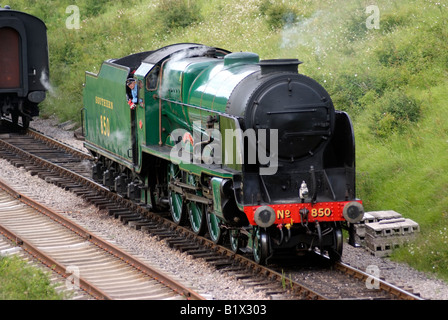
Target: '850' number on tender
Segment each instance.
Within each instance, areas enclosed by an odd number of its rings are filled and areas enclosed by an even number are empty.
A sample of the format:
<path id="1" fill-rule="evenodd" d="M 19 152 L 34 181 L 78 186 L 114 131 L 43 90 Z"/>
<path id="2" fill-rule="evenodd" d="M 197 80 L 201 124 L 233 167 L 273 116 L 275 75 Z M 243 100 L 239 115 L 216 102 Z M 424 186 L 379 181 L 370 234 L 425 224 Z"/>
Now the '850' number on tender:
<path id="1" fill-rule="evenodd" d="M 110 121 L 108 117 L 101 115 L 100 118 L 100 131 L 102 135 L 109 137 L 110 135 Z"/>

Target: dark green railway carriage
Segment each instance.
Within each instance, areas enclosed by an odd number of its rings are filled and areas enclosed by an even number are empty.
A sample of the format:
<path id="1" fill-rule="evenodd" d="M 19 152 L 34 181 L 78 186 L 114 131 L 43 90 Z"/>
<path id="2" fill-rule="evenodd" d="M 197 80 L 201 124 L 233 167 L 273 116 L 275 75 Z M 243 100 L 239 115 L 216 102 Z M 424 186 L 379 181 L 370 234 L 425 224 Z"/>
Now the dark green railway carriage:
<path id="1" fill-rule="evenodd" d="M 6 5 L 3 9 L 0 5 L 0 116 L 10 115 L 14 124 L 18 124 L 18 118 L 22 117 L 22 127 L 27 128 L 32 118 L 39 115 L 39 104 L 45 100 L 49 85 L 49 65 L 47 35 L 47 29 L 45 23 L 38 18 L 24 12 L 13 10 Z"/>

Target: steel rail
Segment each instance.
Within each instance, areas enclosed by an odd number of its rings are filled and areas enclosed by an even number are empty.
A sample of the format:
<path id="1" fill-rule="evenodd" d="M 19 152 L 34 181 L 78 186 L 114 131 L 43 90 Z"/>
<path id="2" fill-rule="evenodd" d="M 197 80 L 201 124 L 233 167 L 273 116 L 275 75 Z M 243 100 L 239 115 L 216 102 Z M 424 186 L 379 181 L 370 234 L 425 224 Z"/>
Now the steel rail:
<path id="1" fill-rule="evenodd" d="M 150 214 L 156 220 L 162 221 L 162 218 L 141 207 L 130 200 L 126 199 L 115 193 L 111 193 L 107 188 L 71 170 L 54 163 L 24 150 L 5 141 L 0 138 L 0 146 L 2 146 L 13 153 L 30 160 L 43 168 L 48 169 L 59 174 L 63 177 L 66 177 L 84 186 L 95 190 L 101 194 L 106 198 L 117 202 L 138 213 Z"/>
<path id="2" fill-rule="evenodd" d="M 0 226 L 0 233 L 5 237 L 14 242 L 24 250 L 45 265 L 65 278 L 68 278 L 72 274 L 66 272 L 67 270 L 66 266 L 63 265 L 49 256 L 45 254 L 30 242 L 23 238 L 22 238 L 12 231 L 1 225 Z M 107 294 L 98 288 L 82 277 L 77 277 L 81 289 L 82 289 L 97 299 L 106 300 L 111 300 L 112 298 Z"/>
<path id="3" fill-rule="evenodd" d="M 232 259 L 245 267 L 249 270 L 252 270 L 256 273 L 262 275 L 267 279 L 278 282 L 287 281 L 289 289 L 284 291 L 286 292 L 289 290 L 295 295 L 307 300 L 329 300 L 329 298 L 319 293 L 302 283 L 289 279 L 285 279 L 285 275 L 269 268 L 258 264 L 254 261 L 232 251 L 232 250 L 221 245 L 217 245 L 212 241 L 200 236 L 198 242 L 223 256 Z M 184 227 L 178 225 L 173 222 L 168 220 L 171 229 L 175 229 L 177 230 L 186 237 L 192 238 L 196 236 L 192 231 Z"/>
<path id="4" fill-rule="evenodd" d="M 117 201 L 134 211 L 144 214 L 169 227 L 167 228 L 179 230 L 180 233 L 187 234 L 191 237 L 195 236 L 191 231 L 176 224 L 160 216 L 156 215 L 132 202 L 131 200 L 125 199 L 116 194 L 111 194 L 107 188 L 70 170 L 53 163 L 38 156 L 32 154 L 0 139 L 0 144 L 7 149 L 28 159 L 46 168 L 56 171 L 63 176 L 68 177 L 85 186 L 93 189 L 101 193 L 106 198 Z M 218 246 L 208 239 L 202 238 L 202 242 L 209 248 L 217 248 L 218 251 L 228 257 L 231 257 L 250 268 L 262 273 L 277 281 L 282 281 L 282 275 L 268 268 L 262 267 L 251 260 L 241 256 L 237 255 L 232 251 L 222 246 Z M 326 300 L 326 298 L 313 290 L 299 283 L 295 282 L 291 284 L 293 293 L 306 299 L 317 300 Z M 83 231 L 74 231 L 87 238 L 85 229 L 80 229 Z M 93 234 L 89 240 L 93 242 L 97 240 Z M 136 264 L 136 268 L 145 268 L 141 264 Z M 110 247 L 111 253 L 116 250 Z M 100 246 L 103 244 L 99 243 L 96 245 Z"/>
<path id="5" fill-rule="evenodd" d="M 0 179 L 0 189 L 2 189 L 18 200 L 52 219 L 98 247 L 106 251 L 140 271 L 170 288 L 175 292 L 191 300 L 204 300 L 206 299 L 194 291 L 187 288 L 180 283 L 170 278 L 147 265 L 138 259 L 124 252 L 112 244 L 104 240 L 56 212 L 11 188 L 7 183 Z M 60 264 L 55 260 L 45 254 L 29 242 L 4 227 L 0 226 L 1 233 L 17 243 L 23 248 L 48 266 L 54 267 L 56 271 L 66 277 L 70 275 L 66 273 L 66 267 Z M 101 299 L 111 299 L 111 297 L 87 281 L 80 279 L 80 283 L 86 291 Z"/>
<path id="6" fill-rule="evenodd" d="M 57 165 L 39 157 L 22 150 L 4 141 L 0 140 L 0 145 L 3 145 L 10 150 L 34 161 L 47 168 L 55 168 L 62 175 L 70 178 L 87 187 L 92 188 L 101 193 L 106 198 L 120 202 L 130 209 L 167 226 L 170 230 L 175 230 L 189 238 L 197 238 L 195 234 L 189 230 L 174 223 L 173 222 L 153 213 L 147 209 L 143 208 L 129 200 L 122 197 L 116 194 L 111 194 L 107 188 L 70 170 Z M 253 261 L 237 254 L 227 248 L 215 244 L 211 241 L 205 238 L 200 238 L 199 242 L 224 256 L 235 260 L 244 265 L 250 269 L 255 270 L 269 278 L 281 281 L 285 276 L 257 264 Z M 393 295 L 400 299 L 409 300 L 423 300 L 423 299 L 406 291 L 364 272 L 343 263 L 336 263 L 335 267 L 339 270 L 363 280 L 367 280 L 369 277 L 380 284 L 380 289 Z M 292 291 L 296 294 L 308 299 L 313 299 L 326 300 L 327 298 L 304 285 L 297 282 L 291 282 Z M 141 268 L 143 266 L 136 266 Z"/>
<path id="7" fill-rule="evenodd" d="M 376 282 L 378 284 L 378 288 L 383 291 L 387 292 L 401 300 L 424 300 L 424 299 L 387 282 L 371 274 L 362 271 L 342 262 L 335 263 L 335 268 L 345 273 L 350 275 L 363 281 L 367 281 L 369 279 Z"/>
<path id="8" fill-rule="evenodd" d="M 89 154 L 87 153 L 69 146 L 62 142 L 47 136 L 40 132 L 34 129 L 30 128 L 26 129 L 26 134 L 34 138 L 42 141 L 50 145 L 54 146 L 63 150 L 68 153 L 73 155 L 83 160 L 93 160 L 93 157 Z"/>

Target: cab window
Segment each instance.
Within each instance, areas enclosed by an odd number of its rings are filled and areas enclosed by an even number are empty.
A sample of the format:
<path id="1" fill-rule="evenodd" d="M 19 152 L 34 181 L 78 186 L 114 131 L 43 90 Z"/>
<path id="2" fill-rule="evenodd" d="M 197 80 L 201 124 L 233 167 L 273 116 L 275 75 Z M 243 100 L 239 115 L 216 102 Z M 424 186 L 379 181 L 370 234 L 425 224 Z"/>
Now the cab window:
<path id="1" fill-rule="evenodd" d="M 155 66 L 150 72 L 147 77 L 146 80 L 146 86 L 147 90 L 153 91 L 157 89 L 158 83 L 158 79 L 160 68 L 159 66 Z"/>

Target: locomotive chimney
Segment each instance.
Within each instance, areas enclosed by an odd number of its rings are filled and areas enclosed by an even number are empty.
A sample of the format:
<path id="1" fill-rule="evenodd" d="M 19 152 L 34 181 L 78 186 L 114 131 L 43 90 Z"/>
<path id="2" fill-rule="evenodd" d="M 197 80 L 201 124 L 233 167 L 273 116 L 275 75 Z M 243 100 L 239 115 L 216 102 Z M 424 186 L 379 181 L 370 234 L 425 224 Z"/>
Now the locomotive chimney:
<path id="1" fill-rule="evenodd" d="M 275 59 L 271 60 L 263 60 L 258 63 L 261 67 L 261 74 L 263 75 L 275 72 L 287 72 L 298 73 L 298 65 L 302 63 L 302 62 L 297 59 Z"/>

